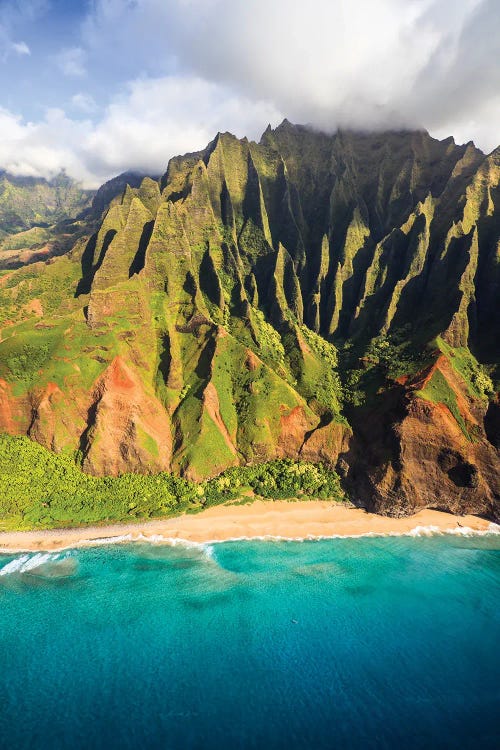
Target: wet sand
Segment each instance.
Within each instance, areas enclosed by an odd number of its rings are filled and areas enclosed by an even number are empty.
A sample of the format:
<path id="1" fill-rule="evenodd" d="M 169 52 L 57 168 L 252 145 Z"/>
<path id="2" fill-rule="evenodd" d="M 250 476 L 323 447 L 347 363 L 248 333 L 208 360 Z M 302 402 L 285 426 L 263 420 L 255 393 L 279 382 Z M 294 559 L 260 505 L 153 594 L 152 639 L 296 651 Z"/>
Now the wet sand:
<path id="1" fill-rule="evenodd" d="M 0 552 L 49 551 L 122 541 L 174 542 L 174 540 L 200 543 L 245 538 L 267 538 L 298 539 L 343 536 L 418 534 L 445 532 L 467 533 L 473 531 L 500 530 L 487 520 L 472 515 L 458 516 L 434 510 L 424 510 L 408 518 L 389 518 L 328 501 L 312 501 L 294 502 L 257 500 L 247 505 L 229 505 L 213 507 L 194 515 L 183 515 L 176 518 L 105 526 L 41 531 L 11 532 L 0 532 Z"/>

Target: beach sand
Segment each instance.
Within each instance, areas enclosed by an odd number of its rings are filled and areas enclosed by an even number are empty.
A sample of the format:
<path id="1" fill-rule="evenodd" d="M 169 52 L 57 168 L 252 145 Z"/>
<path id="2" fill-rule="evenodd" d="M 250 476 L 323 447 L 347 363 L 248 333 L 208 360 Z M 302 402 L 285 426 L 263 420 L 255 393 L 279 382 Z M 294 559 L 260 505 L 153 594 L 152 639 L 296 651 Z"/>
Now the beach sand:
<path id="1" fill-rule="evenodd" d="M 498 529 L 487 520 L 474 516 L 458 516 L 434 510 L 424 510 L 410 517 L 396 519 L 369 513 L 363 510 L 327 501 L 308 501 L 294 502 L 257 500 L 250 504 L 217 506 L 193 515 L 185 515 L 169 519 L 94 527 L 42 531 L 0 532 L 0 552 L 8 553 L 26 551 L 50 551 L 120 541 L 136 541 L 171 542 L 175 540 L 199 543 L 244 538 L 263 538 L 299 539 L 323 537 L 423 533 L 454 531 L 461 533 Z"/>

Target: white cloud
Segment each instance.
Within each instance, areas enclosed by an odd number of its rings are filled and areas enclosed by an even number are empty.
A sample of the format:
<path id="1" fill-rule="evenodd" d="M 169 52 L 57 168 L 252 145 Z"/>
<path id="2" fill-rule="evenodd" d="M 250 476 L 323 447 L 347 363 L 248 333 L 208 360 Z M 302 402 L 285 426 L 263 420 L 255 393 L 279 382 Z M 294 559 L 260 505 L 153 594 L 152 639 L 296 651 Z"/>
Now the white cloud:
<path id="1" fill-rule="evenodd" d="M 31 55 L 31 51 L 28 45 L 23 41 L 19 42 L 13 42 L 11 46 L 12 46 L 13 51 L 22 56 L 23 55 Z"/>
<path id="2" fill-rule="evenodd" d="M 97 104 L 94 98 L 89 93 L 80 92 L 72 96 L 71 101 L 72 106 L 78 110 L 85 113 L 90 114 L 96 112 L 97 108 Z"/>
<path id="3" fill-rule="evenodd" d="M 47 111 L 43 120 L 36 123 L 23 121 L 20 117 L 0 107 L 0 131 L 2 135 L 0 142 L 0 165 L 10 173 L 32 176 L 53 176 L 65 168 L 74 176 L 86 180 L 94 180 L 93 176 L 88 171 L 78 151 L 80 144 L 86 139 L 90 125 L 87 121 L 70 121 L 60 109 L 51 109 Z"/>
<path id="4" fill-rule="evenodd" d="M 97 125 L 88 120 L 71 119 L 60 109 L 48 110 L 43 121 L 35 123 L 27 122 L 4 109 L 0 109 L 0 166 L 15 174 L 27 174 L 35 176 L 52 176 L 64 168 L 71 175 L 81 180 L 89 187 L 96 187 L 115 174 L 130 169 L 158 174 L 165 170 L 171 156 L 203 148 L 219 130 L 230 130 L 240 136 L 248 134 L 258 137 L 262 129 L 261 122 L 277 124 L 283 116 L 267 103 L 246 99 L 217 84 L 212 84 L 195 77 L 186 76 L 134 81 L 128 86 L 127 92 L 113 101 Z"/>
<path id="5" fill-rule="evenodd" d="M 56 62 L 59 68 L 64 75 L 70 77 L 82 77 L 86 75 L 86 53 L 81 47 L 73 47 L 71 48 L 63 49 L 56 57 Z"/>
<path id="6" fill-rule="evenodd" d="M 218 84 L 210 83 L 194 76 L 174 77 L 149 80 L 138 80 L 129 85 L 127 95 L 117 99 L 109 106 L 104 117 L 90 134 L 86 142 L 86 152 L 91 168 L 101 173 L 109 173 L 129 168 L 159 173 L 165 169 L 169 158 L 174 155 L 204 148 L 219 130 L 230 130 L 241 137 L 245 135 L 256 137 L 262 133 L 262 123 L 281 121 L 282 115 L 273 106 L 263 101 L 247 99 Z"/>
<path id="7" fill-rule="evenodd" d="M 1 0 L 0 5 L 0 62 L 5 62 L 11 53 L 22 55 L 31 55 L 29 47 L 25 41 L 14 41 L 17 35 L 15 31 L 19 25 L 36 20 L 42 14 L 47 10 L 49 0 L 17 0 Z"/>
<path id="8" fill-rule="evenodd" d="M 55 60 L 66 77 L 86 77 L 85 91 L 74 94 L 70 104 L 74 119 L 59 110 L 49 112 L 41 122 L 26 123 L 3 110 L 8 136 L 0 141 L 0 165 L 46 174 L 65 166 L 68 172 L 94 185 L 126 168 L 161 173 L 171 155 L 201 148 L 221 129 L 256 138 L 269 122 L 275 124 L 284 117 L 332 131 L 339 126 L 365 129 L 393 127 L 426 127 L 441 138 L 451 134 L 461 143 L 472 139 L 487 152 L 500 142 L 500 34 L 500 1 L 492 0 L 316 0 L 93 0 L 78 46 L 62 50 Z M 95 107 L 92 75 L 104 77 L 111 90 L 108 105 L 102 111 Z"/>
<path id="9" fill-rule="evenodd" d="M 340 0 L 251 0 L 96 0 L 84 28 L 84 40 L 96 56 L 104 56 L 108 65 L 130 59 L 135 65 L 150 72 L 167 68 L 198 76 L 229 87 L 250 98 L 266 99 L 296 122 L 306 122 L 332 130 L 339 126 L 364 128 L 410 126 L 438 128 L 447 124 L 450 128 L 470 114 L 471 102 L 492 100 L 500 87 L 500 36 L 492 31 L 500 27 L 500 3 L 496 0 Z M 499 138 L 498 127 L 492 121 L 483 145 L 487 150 Z M 484 128 L 470 132 L 469 137 L 484 136 Z"/>

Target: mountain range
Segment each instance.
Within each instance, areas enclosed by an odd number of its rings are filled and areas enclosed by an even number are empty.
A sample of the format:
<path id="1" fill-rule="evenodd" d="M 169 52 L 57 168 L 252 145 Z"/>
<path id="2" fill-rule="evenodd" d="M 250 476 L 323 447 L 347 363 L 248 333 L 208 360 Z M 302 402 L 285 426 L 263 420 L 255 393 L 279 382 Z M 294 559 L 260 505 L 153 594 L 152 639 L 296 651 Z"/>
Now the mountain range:
<path id="1" fill-rule="evenodd" d="M 110 200 L 123 191 L 127 185 L 138 188 L 144 175 L 128 172 L 120 175 L 106 183 L 97 191 L 82 188 L 80 184 L 63 172 L 52 179 L 16 176 L 0 170 L 0 270 L 14 269 L 37 261 L 64 254 L 69 251 L 79 237 L 92 232 Z"/>
<path id="2" fill-rule="evenodd" d="M 424 131 L 371 133 L 340 131 L 330 135 L 284 121 L 277 129 L 267 128 L 258 144 L 222 132 L 202 151 L 172 158 L 162 178 L 125 174 L 91 194 L 62 177 L 64 201 L 59 183 L 22 184 L 22 198 L 0 188 L 0 364 L 0 432 L 26 435 L 52 451 L 68 454 L 88 473 L 99 475 L 167 471 L 199 481 L 234 466 L 284 457 L 322 463 L 337 471 L 352 501 L 386 515 L 405 515 L 425 507 L 484 514 L 495 519 L 500 515 L 500 401 L 500 148 L 486 156 L 471 143 L 458 146 L 451 137 L 440 142 Z"/>

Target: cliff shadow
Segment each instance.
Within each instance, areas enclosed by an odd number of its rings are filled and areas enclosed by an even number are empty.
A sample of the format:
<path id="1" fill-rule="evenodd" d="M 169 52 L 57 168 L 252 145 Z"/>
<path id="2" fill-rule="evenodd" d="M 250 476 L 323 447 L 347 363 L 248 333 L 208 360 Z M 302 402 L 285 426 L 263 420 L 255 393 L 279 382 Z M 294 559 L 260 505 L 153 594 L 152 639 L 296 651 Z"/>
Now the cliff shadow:
<path id="1" fill-rule="evenodd" d="M 129 278 L 138 273 L 145 267 L 145 261 L 146 251 L 150 241 L 155 223 L 153 219 L 152 221 L 146 223 L 144 226 L 139 243 L 138 249 L 129 268 Z"/>
<path id="2" fill-rule="evenodd" d="M 116 234 L 116 230 L 109 230 L 106 234 L 96 263 L 94 264 L 94 258 L 97 247 L 98 233 L 95 233 L 89 240 L 83 252 L 81 260 L 81 270 L 82 274 L 77 286 L 74 297 L 78 297 L 83 294 L 89 294 L 95 274 L 101 266 L 107 251 L 113 239 Z"/>

